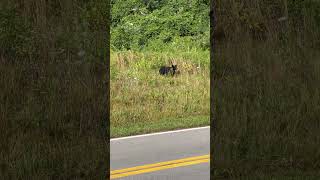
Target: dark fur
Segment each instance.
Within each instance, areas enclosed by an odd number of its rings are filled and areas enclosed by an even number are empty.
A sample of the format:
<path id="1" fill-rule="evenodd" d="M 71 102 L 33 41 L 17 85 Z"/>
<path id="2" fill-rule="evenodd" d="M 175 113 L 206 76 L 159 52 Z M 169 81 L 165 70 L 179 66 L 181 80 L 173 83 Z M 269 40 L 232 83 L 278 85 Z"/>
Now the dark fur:
<path id="1" fill-rule="evenodd" d="M 177 70 L 177 65 L 172 65 L 171 67 L 165 66 L 161 66 L 159 72 L 161 75 L 169 75 L 167 74 L 175 75 L 175 74 Z"/>

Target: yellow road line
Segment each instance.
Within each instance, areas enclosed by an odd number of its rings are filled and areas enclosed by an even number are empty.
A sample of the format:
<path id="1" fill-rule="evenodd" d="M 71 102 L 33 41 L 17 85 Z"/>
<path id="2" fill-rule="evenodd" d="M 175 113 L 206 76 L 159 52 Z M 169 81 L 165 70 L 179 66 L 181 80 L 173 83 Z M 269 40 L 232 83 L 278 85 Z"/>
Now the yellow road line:
<path id="1" fill-rule="evenodd" d="M 187 158 L 169 161 L 152 164 L 146 165 L 123 169 L 111 171 L 111 177 L 109 178 L 113 179 L 127 176 L 140 174 L 150 172 L 156 171 L 173 168 L 179 167 L 192 165 L 202 163 L 208 162 L 210 161 L 210 157 L 209 155 L 205 155 L 203 156 L 191 157 Z"/>
<path id="2" fill-rule="evenodd" d="M 202 159 L 209 158 L 211 157 L 208 155 L 202 155 L 204 156 L 199 156 L 186 158 L 175 160 L 168 161 L 164 162 L 156 163 L 147 165 L 137 166 L 135 167 L 111 171 L 111 175 L 125 172 L 137 170 L 149 168 L 160 166 L 162 166 L 172 164 L 184 162 L 189 161 Z"/>

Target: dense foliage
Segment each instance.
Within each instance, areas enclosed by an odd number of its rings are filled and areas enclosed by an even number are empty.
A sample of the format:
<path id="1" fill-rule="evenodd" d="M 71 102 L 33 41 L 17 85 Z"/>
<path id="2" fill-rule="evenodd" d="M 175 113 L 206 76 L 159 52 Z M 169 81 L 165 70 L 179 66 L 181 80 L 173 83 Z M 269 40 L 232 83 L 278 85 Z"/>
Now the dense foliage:
<path id="1" fill-rule="evenodd" d="M 209 49 L 209 0 L 177 0 L 173 1 L 169 0 L 132 0 L 118 1 L 114 0 L 112 3 L 112 16 L 111 39 L 111 44 L 112 48 L 126 50 L 130 49 L 135 50 L 149 49 L 158 51 L 159 50 L 171 49 L 182 44 L 183 48 L 196 48 Z"/>

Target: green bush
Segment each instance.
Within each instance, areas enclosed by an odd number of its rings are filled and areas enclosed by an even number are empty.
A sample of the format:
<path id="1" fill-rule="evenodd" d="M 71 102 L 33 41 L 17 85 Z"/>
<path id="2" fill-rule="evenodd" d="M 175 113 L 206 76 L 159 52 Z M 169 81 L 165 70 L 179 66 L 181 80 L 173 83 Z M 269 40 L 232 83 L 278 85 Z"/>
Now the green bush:
<path id="1" fill-rule="evenodd" d="M 150 48 L 154 51 L 160 51 L 164 50 L 166 46 L 172 46 L 174 39 L 183 38 L 188 38 L 193 37 L 193 41 L 188 44 L 194 48 L 202 48 L 208 50 L 209 38 L 209 20 L 208 11 L 209 9 L 208 2 L 204 1 L 202 2 L 194 0 L 190 1 L 185 0 L 183 1 L 170 1 L 165 3 L 158 1 L 148 1 L 148 3 L 137 2 L 135 5 L 131 2 L 125 6 L 123 2 L 114 2 L 112 9 L 113 16 L 112 18 L 111 41 L 111 45 L 114 49 L 123 50 L 133 49 L 134 50 L 142 50 L 146 48 Z"/>

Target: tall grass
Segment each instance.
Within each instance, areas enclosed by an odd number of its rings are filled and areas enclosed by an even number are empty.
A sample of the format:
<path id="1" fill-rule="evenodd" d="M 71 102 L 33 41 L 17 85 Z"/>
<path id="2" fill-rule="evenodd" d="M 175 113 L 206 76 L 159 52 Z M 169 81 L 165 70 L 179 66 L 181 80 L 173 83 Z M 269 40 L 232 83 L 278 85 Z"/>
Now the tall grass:
<path id="1" fill-rule="evenodd" d="M 85 3 L 70 1 L 41 1 L 1 1 L 0 10 L 1 25 L 0 30 L 0 103 L 0 179 L 106 179 L 109 159 L 106 132 L 106 124 L 108 120 L 106 84 L 108 77 L 105 69 L 107 60 L 102 55 L 108 49 L 106 40 L 108 29 L 105 29 L 108 19 L 104 16 L 104 12 L 108 12 L 107 2 L 97 1 L 89 1 Z"/>
<path id="2" fill-rule="evenodd" d="M 197 51 L 181 53 L 152 52 L 148 51 L 144 52 L 135 52 L 129 51 L 119 52 L 120 51 L 111 53 L 111 134 L 112 137 L 124 135 L 123 133 L 119 132 L 119 128 L 124 127 L 132 127 L 138 123 L 141 127 L 134 131 L 127 129 L 132 134 L 137 134 L 143 132 L 163 130 L 168 130 L 174 128 L 179 128 L 196 126 L 209 124 L 209 89 L 210 85 L 209 66 L 209 52 L 205 51 Z M 164 77 L 159 74 L 159 69 L 161 65 L 170 65 L 170 59 L 176 61 L 180 75 Z M 171 123 L 176 122 L 176 127 L 172 127 L 172 125 L 165 120 L 169 118 Z M 150 128 L 156 124 L 162 128 L 154 129 Z M 181 119 L 191 119 L 186 123 L 178 123 L 186 121 Z M 200 120 L 193 117 L 201 117 L 200 122 L 193 122 Z M 165 122 L 168 125 L 160 125 Z"/>
<path id="3" fill-rule="evenodd" d="M 256 178 L 268 176 L 276 178 L 280 174 L 290 177 L 298 176 L 319 177 L 320 163 L 320 133 L 320 95 L 319 91 L 320 85 L 320 60 L 319 41 L 320 33 L 317 22 L 312 13 L 304 11 L 307 5 L 301 6 L 301 16 L 293 16 L 293 9 L 289 9 L 289 16 L 287 21 L 279 23 L 278 18 L 285 14 L 285 8 L 282 2 L 269 3 L 258 1 L 227 1 L 217 1 L 215 9 L 217 18 L 216 28 L 224 26 L 225 39 L 220 39 L 215 42 L 214 69 L 213 73 L 214 83 L 214 116 L 212 122 L 215 130 L 212 142 L 214 178 L 227 179 Z"/>

